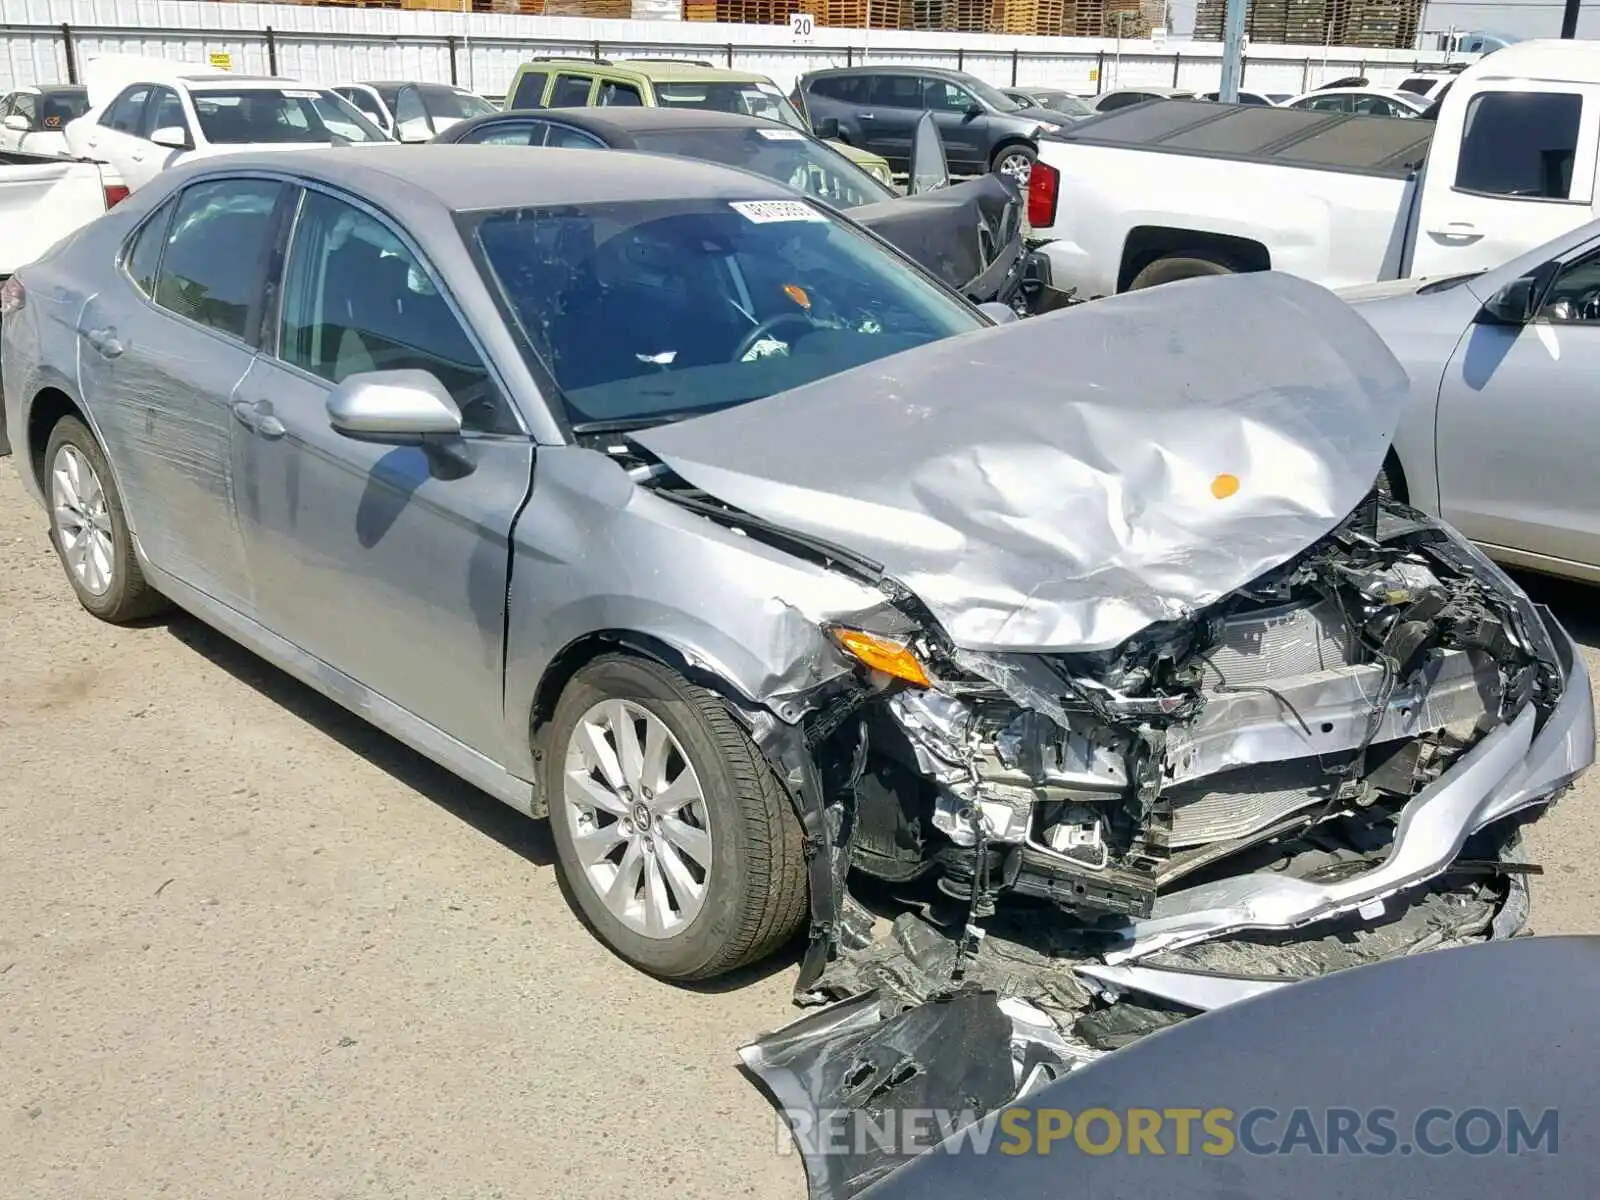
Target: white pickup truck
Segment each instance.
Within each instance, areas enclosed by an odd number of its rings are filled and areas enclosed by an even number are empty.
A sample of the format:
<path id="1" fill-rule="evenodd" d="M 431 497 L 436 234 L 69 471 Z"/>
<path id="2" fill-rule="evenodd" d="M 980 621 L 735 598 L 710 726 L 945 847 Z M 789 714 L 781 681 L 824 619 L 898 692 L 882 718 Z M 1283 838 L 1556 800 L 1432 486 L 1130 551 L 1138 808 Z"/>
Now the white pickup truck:
<path id="1" fill-rule="evenodd" d="M 39 257 L 56 242 L 91 221 L 128 194 L 124 187 L 107 181 L 97 164 L 15 151 L 0 151 L 0 280 L 4 280 L 22 266 Z M 10 452 L 0 404 L 0 456 Z M 4 310 L 3 292 L 0 292 L 0 315 Z"/>
<path id="2" fill-rule="evenodd" d="M 1430 119 L 1380 118 L 1179 100 L 1155 101 L 1084 121 L 1043 138 L 1030 182 L 1029 221 L 1051 270 L 1051 285 L 1090 299 L 1191 276 L 1272 268 L 1337 288 L 1392 279 L 1450 275 L 1490 268 L 1594 218 L 1600 123 L 1600 42 L 1540 40 L 1513 44 L 1472 63 L 1438 98 Z"/>

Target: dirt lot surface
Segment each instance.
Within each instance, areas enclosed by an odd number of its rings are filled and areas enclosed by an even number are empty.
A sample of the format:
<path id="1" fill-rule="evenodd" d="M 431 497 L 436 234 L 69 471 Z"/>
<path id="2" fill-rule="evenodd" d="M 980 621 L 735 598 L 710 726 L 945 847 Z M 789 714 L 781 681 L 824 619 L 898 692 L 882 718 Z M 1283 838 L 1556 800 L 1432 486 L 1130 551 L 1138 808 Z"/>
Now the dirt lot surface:
<path id="1" fill-rule="evenodd" d="M 802 1197 L 799 1159 L 779 1154 L 768 1106 L 734 1068 L 737 1045 L 791 1018 L 792 959 L 710 991 L 669 988 L 624 967 L 581 928 L 558 893 L 547 830 L 478 793 L 185 616 L 130 630 L 100 625 L 77 607 L 46 541 L 43 515 L 24 497 L 10 460 L 0 460 L 0 1198 L 22 1200 L 361 1198 Z M 1543 934 L 1600 929 L 1600 840 L 1593 818 L 1599 771 L 1536 827 L 1532 848 L 1549 873 L 1535 882 L 1534 924 Z M 1595 591 L 1531 581 L 1600 662 Z"/>

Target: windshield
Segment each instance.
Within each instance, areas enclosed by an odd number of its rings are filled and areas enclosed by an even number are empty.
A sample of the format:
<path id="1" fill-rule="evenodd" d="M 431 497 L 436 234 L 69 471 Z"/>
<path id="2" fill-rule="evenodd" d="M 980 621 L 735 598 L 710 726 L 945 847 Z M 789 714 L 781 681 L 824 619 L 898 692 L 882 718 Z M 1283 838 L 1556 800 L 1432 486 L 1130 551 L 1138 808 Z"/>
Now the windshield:
<path id="1" fill-rule="evenodd" d="M 1044 92 L 1036 94 L 1041 106 L 1053 111 L 1076 117 L 1084 117 L 1092 115 L 1093 111 L 1088 104 L 1076 96 L 1065 92 Z"/>
<path id="2" fill-rule="evenodd" d="M 704 109 L 766 118 L 809 133 L 809 126 L 775 84 L 767 82 L 711 82 L 654 83 L 653 88 L 658 104 L 665 107 Z"/>
<path id="3" fill-rule="evenodd" d="M 749 128 L 693 129 L 639 133 L 634 136 L 640 150 L 703 160 L 745 169 L 782 183 L 837 208 L 851 208 L 895 198 L 894 193 L 835 151 L 795 130 L 775 127 Z"/>
<path id="4" fill-rule="evenodd" d="M 558 384 L 574 426 L 663 421 L 760 399 L 908 349 L 985 326 L 983 318 L 857 230 L 803 199 L 781 200 L 656 200 L 499 211 L 477 217 L 474 235 L 492 284 L 535 360 Z"/>
<path id="5" fill-rule="evenodd" d="M 429 117 L 435 120 L 464 120 L 498 111 L 487 101 L 469 92 L 442 86 L 424 86 L 419 89 L 424 109 Z"/>
<path id="6" fill-rule="evenodd" d="M 329 90 L 288 88 L 279 89 L 263 88 L 194 91 L 192 97 L 202 135 L 211 144 L 370 142 L 388 142 L 388 137 L 344 98 Z"/>

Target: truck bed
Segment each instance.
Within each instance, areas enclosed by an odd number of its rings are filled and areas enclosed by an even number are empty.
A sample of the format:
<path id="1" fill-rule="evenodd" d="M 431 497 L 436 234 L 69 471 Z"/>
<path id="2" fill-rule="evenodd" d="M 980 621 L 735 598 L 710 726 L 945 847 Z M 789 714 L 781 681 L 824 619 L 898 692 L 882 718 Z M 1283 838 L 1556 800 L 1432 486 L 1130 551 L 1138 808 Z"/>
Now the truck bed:
<path id="1" fill-rule="evenodd" d="M 1041 140 L 1345 172 L 1402 179 L 1422 166 L 1434 128 L 1432 121 L 1363 116 L 1184 100 L 1156 100 L 1083 120 Z"/>
<path id="2" fill-rule="evenodd" d="M 61 238 L 105 212 L 106 198 L 100 169 L 96 164 L 63 158 L 16 152 L 0 152 L 0 279 L 36 258 Z"/>

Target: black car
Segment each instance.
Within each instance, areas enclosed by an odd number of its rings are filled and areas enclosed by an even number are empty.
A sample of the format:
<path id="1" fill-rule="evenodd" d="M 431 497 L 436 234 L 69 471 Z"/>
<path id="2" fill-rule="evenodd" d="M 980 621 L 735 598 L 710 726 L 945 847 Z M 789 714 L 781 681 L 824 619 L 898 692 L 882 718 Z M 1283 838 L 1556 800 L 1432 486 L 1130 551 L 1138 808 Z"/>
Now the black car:
<path id="1" fill-rule="evenodd" d="M 897 173 L 907 171 L 914 130 L 924 112 L 934 115 L 951 169 L 957 176 L 992 172 L 1013 178 L 1025 188 L 1036 156 L 1037 137 L 1043 132 L 1055 132 L 1070 119 L 1046 108 L 1022 106 L 996 88 L 964 72 L 936 68 L 901 66 L 829 68 L 800 76 L 793 99 L 807 113 L 818 136 L 839 139 L 885 157 Z"/>
<path id="2" fill-rule="evenodd" d="M 847 214 L 976 303 L 998 302 L 1023 312 L 1040 307 L 1042 259 L 1025 249 L 1022 233 L 1022 199 L 1014 184 L 990 175 L 951 187 L 942 160 L 920 174 L 933 185 L 926 190 L 913 179 L 913 195 L 900 196 L 820 140 L 763 118 L 702 110 L 651 107 L 510 110 L 458 123 L 437 137 L 434 142 L 621 149 L 687 157 L 737 167 L 780 182 Z M 930 133 L 935 159 L 939 147 Z"/>

